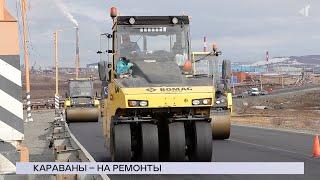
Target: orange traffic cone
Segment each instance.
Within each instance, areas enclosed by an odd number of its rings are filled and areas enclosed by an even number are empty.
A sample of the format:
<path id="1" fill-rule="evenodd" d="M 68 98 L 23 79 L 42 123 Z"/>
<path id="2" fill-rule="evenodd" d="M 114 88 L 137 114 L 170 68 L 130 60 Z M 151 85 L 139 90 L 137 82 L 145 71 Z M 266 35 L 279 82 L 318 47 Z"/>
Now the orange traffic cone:
<path id="1" fill-rule="evenodd" d="M 320 156 L 320 151 L 319 138 L 317 134 L 314 138 L 313 147 L 313 157 L 315 158 L 319 158 Z"/>

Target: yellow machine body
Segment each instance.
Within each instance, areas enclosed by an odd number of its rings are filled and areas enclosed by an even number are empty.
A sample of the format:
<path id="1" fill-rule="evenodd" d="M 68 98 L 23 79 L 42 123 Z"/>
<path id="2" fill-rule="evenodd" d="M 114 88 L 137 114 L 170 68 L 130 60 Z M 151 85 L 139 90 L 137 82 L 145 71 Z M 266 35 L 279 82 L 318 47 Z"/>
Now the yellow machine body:
<path id="1" fill-rule="evenodd" d="M 66 119 L 67 122 L 96 122 L 99 120 L 100 112 L 100 103 L 97 97 L 94 97 L 92 93 L 91 92 L 92 95 L 88 97 L 75 97 L 70 95 L 72 90 L 71 89 L 70 84 L 69 86 L 69 91 L 68 96 L 65 100 L 64 107 Z M 71 81 L 75 83 L 80 82 L 87 82 L 91 84 L 92 89 L 89 90 L 93 92 L 93 81 L 89 78 L 80 78 L 76 79 L 70 79 L 69 81 L 69 85 Z M 86 91 L 86 89 L 84 88 L 79 87 L 79 91 Z"/>
<path id="2" fill-rule="evenodd" d="M 196 110 L 203 111 L 203 109 L 208 109 L 204 113 L 208 114 L 210 112 L 208 110 L 213 106 L 214 94 L 214 90 L 213 86 L 203 86 L 181 87 L 157 87 L 135 88 L 123 88 L 118 85 L 116 81 L 109 84 L 109 94 L 108 99 L 104 100 L 105 106 L 103 114 L 105 114 L 104 126 L 104 130 L 105 136 L 109 137 L 110 127 L 112 117 L 116 115 L 118 110 L 132 109 L 136 109 L 138 108 L 142 109 L 171 108 L 194 108 L 195 112 Z M 144 107 L 130 107 L 128 103 L 130 100 L 143 101 L 148 101 L 148 106 Z M 197 99 L 210 99 L 211 103 L 207 105 L 192 105 L 192 101 Z"/>

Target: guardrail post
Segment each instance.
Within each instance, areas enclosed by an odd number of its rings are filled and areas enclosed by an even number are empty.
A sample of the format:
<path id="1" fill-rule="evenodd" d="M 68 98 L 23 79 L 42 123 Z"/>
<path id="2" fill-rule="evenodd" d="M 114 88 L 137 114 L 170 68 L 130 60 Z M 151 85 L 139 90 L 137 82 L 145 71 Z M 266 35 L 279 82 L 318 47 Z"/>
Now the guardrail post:
<path id="1" fill-rule="evenodd" d="M 55 95 L 55 111 L 56 117 L 59 116 L 60 112 L 60 108 L 59 101 L 60 103 L 59 95 Z"/>

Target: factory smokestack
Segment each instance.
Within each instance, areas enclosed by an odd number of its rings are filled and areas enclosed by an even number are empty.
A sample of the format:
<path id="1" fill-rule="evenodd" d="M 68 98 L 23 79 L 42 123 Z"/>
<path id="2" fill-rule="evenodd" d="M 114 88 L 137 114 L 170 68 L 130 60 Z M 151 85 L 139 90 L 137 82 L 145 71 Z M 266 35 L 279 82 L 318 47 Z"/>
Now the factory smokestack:
<path id="1" fill-rule="evenodd" d="M 204 47 L 203 45 L 203 51 L 206 52 L 207 52 L 207 40 L 205 35 L 203 41 L 204 45 L 203 43 Z"/>
<path id="2" fill-rule="evenodd" d="M 76 78 L 80 77 L 79 76 L 80 59 L 79 52 L 79 27 L 75 27 L 76 31 L 76 57 L 75 61 L 76 69 Z"/>

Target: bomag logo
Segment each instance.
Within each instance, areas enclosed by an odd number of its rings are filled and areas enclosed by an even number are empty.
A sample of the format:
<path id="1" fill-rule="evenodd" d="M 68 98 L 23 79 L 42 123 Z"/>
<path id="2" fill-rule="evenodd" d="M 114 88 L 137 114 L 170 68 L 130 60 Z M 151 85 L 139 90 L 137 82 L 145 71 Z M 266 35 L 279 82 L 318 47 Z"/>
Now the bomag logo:
<path id="1" fill-rule="evenodd" d="M 163 92 L 177 92 L 188 91 L 192 91 L 192 88 L 190 87 L 168 87 L 166 88 L 160 88 L 160 91 Z"/>
<path id="2" fill-rule="evenodd" d="M 152 92 L 156 91 L 156 89 L 151 87 L 149 88 L 147 88 L 146 91 Z"/>

